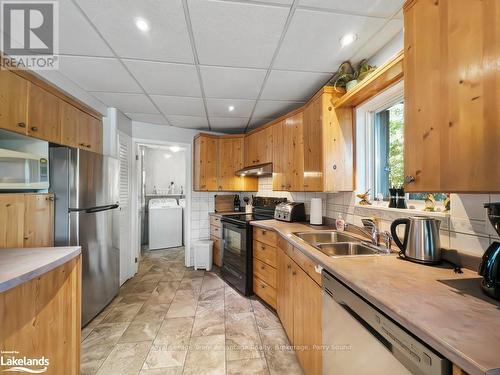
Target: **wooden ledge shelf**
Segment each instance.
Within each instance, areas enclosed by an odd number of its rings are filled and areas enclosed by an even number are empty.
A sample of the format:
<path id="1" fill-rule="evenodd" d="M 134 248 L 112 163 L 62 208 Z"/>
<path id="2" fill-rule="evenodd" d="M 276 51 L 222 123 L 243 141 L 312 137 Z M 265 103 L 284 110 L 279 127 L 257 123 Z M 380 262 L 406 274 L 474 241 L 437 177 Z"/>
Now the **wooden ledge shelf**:
<path id="1" fill-rule="evenodd" d="M 388 62 L 375 70 L 372 74 L 355 86 L 355 88 L 345 94 L 335 102 L 335 108 L 355 107 L 374 96 L 386 88 L 400 80 L 403 76 L 403 64 L 404 54 L 402 50 L 401 52 Z"/>

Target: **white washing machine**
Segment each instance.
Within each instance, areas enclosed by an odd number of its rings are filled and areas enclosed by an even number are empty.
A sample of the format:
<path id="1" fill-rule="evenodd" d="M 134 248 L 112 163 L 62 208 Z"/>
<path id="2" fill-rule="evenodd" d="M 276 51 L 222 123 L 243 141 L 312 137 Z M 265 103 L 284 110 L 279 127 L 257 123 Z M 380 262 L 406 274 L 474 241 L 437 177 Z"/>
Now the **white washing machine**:
<path id="1" fill-rule="evenodd" d="M 176 199 L 168 198 L 156 198 L 150 200 L 148 205 L 149 215 L 149 250 L 176 247 L 182 246 L 183 222 L 182 207 L 178 205 Z"/>

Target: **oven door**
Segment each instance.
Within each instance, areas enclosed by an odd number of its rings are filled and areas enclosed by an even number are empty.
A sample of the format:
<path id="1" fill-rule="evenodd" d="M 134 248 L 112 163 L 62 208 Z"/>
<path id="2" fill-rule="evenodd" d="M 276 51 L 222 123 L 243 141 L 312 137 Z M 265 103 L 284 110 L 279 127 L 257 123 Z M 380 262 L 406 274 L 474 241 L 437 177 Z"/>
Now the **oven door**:
<path id="1" fill-rule="evenodd" d="M 248 232 L 246 223 L 227 222 L 222 219 L 223 233 L 222 263 L 221 272 L 221 277 L 246 296 L 251 294 L 250 280 L 252 276 L 249 270 L 251 266 L 251 255 L 248 250 Z"/>

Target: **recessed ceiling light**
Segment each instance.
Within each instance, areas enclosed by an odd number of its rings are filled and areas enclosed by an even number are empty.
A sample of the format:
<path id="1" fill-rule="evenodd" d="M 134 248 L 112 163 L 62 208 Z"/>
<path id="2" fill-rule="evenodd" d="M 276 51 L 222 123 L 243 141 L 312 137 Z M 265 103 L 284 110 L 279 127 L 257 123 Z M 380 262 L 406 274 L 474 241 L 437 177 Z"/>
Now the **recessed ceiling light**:
<path id="1" fill-rule="evenodd" d="M 171 154 L 165 153 L 164 156 L 166 159 L 170 158 L 171 156 Z"/>
<path id="2" fill-rule="evenodd" d="M 173 146 L 169 147 L 170 151 L 174 152 L 175 153 L 181 151 L 182 148 L 178 146 Z"/>
<path id="3" fill-rule="evenodd" d="M 143 18 L 139 17 L 138 16 L 135 20 L 136 27 L 141 31 L 143 32 L 147 32 L 150 30 L 150 26 L 148 22 L 148 21 Z"/>
<path id="4" fill-rule="evenodd" d="M 234 111 L 235 107 L 233 106 L 229 106 L 228 109 L 229 113 L 230 112 Z"/>
<path id="5" fill-rule="evenodd" d="M 357 40 L 357 35 L 353 33 L 348 33 L 341 37 L 339 41 L 340 45 L 343 47 L 347 46 L 351 44 Z"/>

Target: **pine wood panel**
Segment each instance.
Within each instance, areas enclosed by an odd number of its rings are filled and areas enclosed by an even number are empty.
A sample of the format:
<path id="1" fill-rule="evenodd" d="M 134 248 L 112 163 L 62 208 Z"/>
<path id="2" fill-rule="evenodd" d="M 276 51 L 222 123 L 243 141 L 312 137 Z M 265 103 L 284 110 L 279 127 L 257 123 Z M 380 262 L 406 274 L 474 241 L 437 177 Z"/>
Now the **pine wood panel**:
<path id="1" fill-rule="evenodd" d="M 78 147 L 86 150 L 95 152 L 100 153 L 102 152 L 102 128 L 101 121 L 81 111 L 78 111 Z"/>
<path id="2" fill-rule="evenodd" d="M 28 121 L 27 134 L 34 137 L 56 143 L 60 141 L 60 134 L 59 103 L 60 99 L 56 96 L 46 91 L 40 87 L 29 82 L 28 89 Z"/>
<path id="3" fill-rule="evenodd" d="M 47 273 L 0 294 L 0 319 L 2 326 L 0 333 L 0 351 L 15 350 L 19 352 L 18 357 L 38 358 L 43 357 L 48 358 L 50 362 L 46 374 L 71 374 L 76 375 L 80 373 L 81 289 L 81 257 L 79 256 Z"/>
<path id="4" fill-rule="evenodd" d="M 294 298 L 293 325 L 293 345 L 306 348 L 296 352 L 299 361 L 305 373 L 309 375 L 322 374 L 322 357 L 323 351 L 319 349 L 322 344 L 321 324 L 322 320 L 322 295 L 321 288 L 299 267 L 294 263 L 292 263 L 293 289 Z"/>
<path id="5" fill-rule="evenodd" d="M 217 138 L 200 135 L 194 139 L 194 160 L 195 166 L 193 172 L 194 190 L 201 191 L 218 191 L 217 178 L 218 172 L 217 168 L 218 154 L 218 142 Z"/>
<path id="6" fill-rule="evenodd" d="M 269 128 L 265 128 L 261 130 L 253 133 L 252 133 L 245 137 L 245 158 L 244 163 L 245 167 L 250 166 L 268 163 L 272 162 L 273 155 L 272 144 L 273 131 Z"/>
<path id="7" fill-rule="evenodd" d="M 60 100 L 60 130 L 61 128 L 60 144 L 67 145 L 71 147 L 78 148 L 80 147 L 79 136 L 80 112 L 79 110 L 68 103 Z"/>
<path id="8" fill-rule="evenodd" d="M 500 54 L 500 8 L 496 1 L 466 0 L 444 0 L 440 1 L 419 0 L 406 4 L 405 13 L 405 175 L 414 177 L 415 181 L 406 185 L 406 190 L 410 192 L 430 191 L 463 192 L 500 192 L 500 169 L 496 160 L 491 158 L 500 146 L 500 110 L 498 104 L 500 100 L 500 68 L 494 63 Z"/>
<path id="9" fill-rule="evenodd" d="M 240 177 L 235 175 L 235 172 L 243 168 L 244 150 L 244 139 L 241 137 L 237 137 L 233 138 L 218 138 L 218 145 L 219 154 L 218 161 L 218 191 L 258 191 L 258 181 L 256 177 Z"/>
<path id="10" fill-rule="evenodd" d="M 276 289 L 276 269 L 254 257 L 253 260 L 253 274 L 257 277 L 265 282 L 272 287 Z"/>
<path id="11" fill-rule="evenodd" d="M 23 246 L 25 210 L 24 195 L 22 194 L 0 194 L 0 248 L 22 248 Z"/>
<path id="12" fill-rule="evenodd" d="M 277 251 L 277 271 L 276 306 L 277 312 L 284 329 L 291 343 L 294 343 L 294 331 L 293 327 L 294 321 L 293 314 L 294 304 L 292 286 L 292 271 L 291 269 L 293 261 L 287 256 L 283 250 L 278 248 Z"/>
<path id="13" fill-rule="evenodd" d="M 276 309 L 276 289 L 271 286 L 264 281 L 257 277 L 253 277 L 253 290 L 255 294 L 261 298 L 267 303 L 271 306 Z"/>
<path id="14" fill-rule="evenodd" d="M 25 204 L 24 232 L 24 247 L 48 247 L 54 245 L 54 196 L 51 194 L 27 194 L 24 196 Z"/>
<path id="15" fill-rule="evenodd" d="M 303 116 L 303 131 L 304 153 L 304 191 L 323 191 L 324 185 L 324 176 L 323 149 L 321 146 L 323 142 L 323 111 L 322 96 L 311 100 L 304 109 Z"/>
<path id="16" fill-rule="evenodd" d="M 267 244 L 273 247 L 277 247 L 277 235 L 274 231 L 270 231 L 265 229 L 254 227 L 253 232 L 253 239 L 260 242 Z"/>
<path id="17" fill-rule="evenodd" d="M 321 286 L 321 274 L 316 271 L 317 264 L 304 254 L 303 252 L 296 248 L 293 248 L 293 254 L 292 259 L 307 273 L 310 278 L 320 286 Z"/>
<path id="18" fill-rule="evenodd" d="M 253 257 L 275 268 L 277 267 L 276 258 L 276 247 L 254 240 L 253 243 Z"/>
<path id="19" fill-rule="evenodd" d="M 221 239 L 217 237 L 211 235 L 210 238 L 214 243 L 213 244 L 213 263 L 220 267 L 222 266 L 222 262 L 221 243 Z"/>
<path id="20" fill-rule="evenodd" d="M 1 128 L 23 134 L 27 134 L 27 104 L 28 82 L 24 79 L 9 71 L 1 69 L 0 72 L 0 128 Z"/>
<path id="21" fill-rule="evenodd" d="M 282 191 L 286 190 L 287 182 L 287 178 L 285 166 L 285 157 L 284 153 L 285 147 L 283 139 L 284 135 L 284 121 L 280 121 L 271 127 L 273 134 L 273 166 L 272 183 L 272 187 L 273 191 Z"/>

